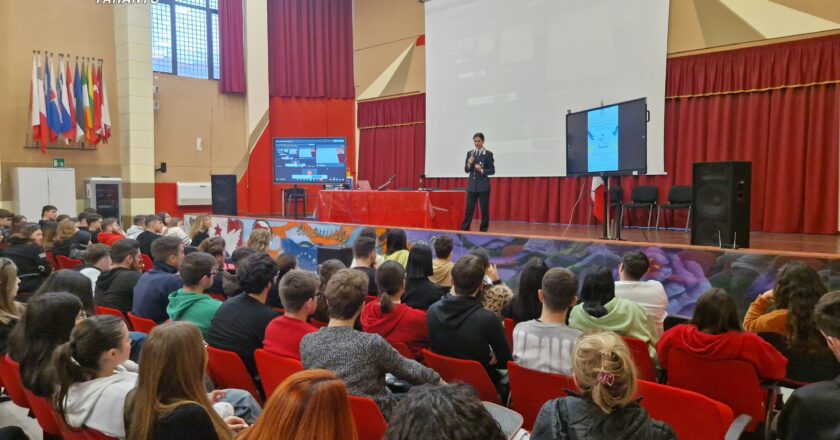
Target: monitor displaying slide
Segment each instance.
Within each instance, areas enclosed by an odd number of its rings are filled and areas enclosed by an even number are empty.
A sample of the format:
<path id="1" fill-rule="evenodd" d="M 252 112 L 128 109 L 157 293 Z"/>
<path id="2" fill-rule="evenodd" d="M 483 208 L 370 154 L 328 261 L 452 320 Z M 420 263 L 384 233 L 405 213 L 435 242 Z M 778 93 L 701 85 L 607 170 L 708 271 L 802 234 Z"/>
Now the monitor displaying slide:
<path id="1" fill-rule="evenodd" d="M 634 175 L 647 173 L 647 108 L 645 98 L 623 103 L 568 114 L 566 118 L 567 160 L 567 176 L 573 176 L 603 174 L 618 175 Z"/>
<path id="2" fill-rule="evenodd" d="M 274 138 L 273 142 L 274 172 L 274 183 L 289 183 L 296 184 L 319 183 L 342 183 L 346 181 L 346 138 Z"/>

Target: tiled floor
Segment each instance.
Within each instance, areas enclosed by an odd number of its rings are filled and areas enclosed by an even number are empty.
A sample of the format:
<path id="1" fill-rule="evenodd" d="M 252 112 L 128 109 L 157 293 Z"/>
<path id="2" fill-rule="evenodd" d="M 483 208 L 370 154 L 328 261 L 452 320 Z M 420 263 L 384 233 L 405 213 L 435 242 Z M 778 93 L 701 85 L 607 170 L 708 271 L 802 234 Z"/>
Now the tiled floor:
<path id="1" fill-rule="evenodd" d="M 0 427 L 11 426 L 18 426 L 22 427 L 31 440 L 43 440 L 42 430 L 34 419 L 27 416 L 28 410 L 17 406 L 12 401 L 0 403 Z"/>

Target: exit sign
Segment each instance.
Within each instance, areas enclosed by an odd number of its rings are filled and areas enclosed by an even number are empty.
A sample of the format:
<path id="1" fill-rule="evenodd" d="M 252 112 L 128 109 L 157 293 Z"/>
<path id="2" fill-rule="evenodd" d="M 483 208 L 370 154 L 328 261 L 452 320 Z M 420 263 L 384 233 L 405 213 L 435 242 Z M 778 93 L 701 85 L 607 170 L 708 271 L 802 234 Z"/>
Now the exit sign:
<path id="1" fill-rule="evenodd" d="M 65 160 L 62 158 L 53 158 L 53 168 L 64 168 L 65 166 Z"/>

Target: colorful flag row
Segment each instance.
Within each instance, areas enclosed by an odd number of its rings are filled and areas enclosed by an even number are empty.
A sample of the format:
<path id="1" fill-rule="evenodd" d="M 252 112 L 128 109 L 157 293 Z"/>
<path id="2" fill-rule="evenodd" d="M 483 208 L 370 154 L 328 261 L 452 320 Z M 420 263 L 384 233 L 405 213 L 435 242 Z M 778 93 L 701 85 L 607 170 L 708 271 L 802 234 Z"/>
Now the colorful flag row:
<path id="1" fill-rule="evenodd" d="M 111 135 L 111 122 L 101 60 L 83 59 L 80 63 L 77 58 L 72 74 L 69 57 L 59 56 L 56 64 L 52 54 L 44 54 L 43 63 L 40 55 L 36 52 L 33 56 L 31 86 L 30 107 L 33 144 L 39 144 L 42 152 L 46 151 L 47 145 L 63 142 L 65 144 L 76 143 L 89 145 L 94 147 L 101 142 L 107 143 Z"/>

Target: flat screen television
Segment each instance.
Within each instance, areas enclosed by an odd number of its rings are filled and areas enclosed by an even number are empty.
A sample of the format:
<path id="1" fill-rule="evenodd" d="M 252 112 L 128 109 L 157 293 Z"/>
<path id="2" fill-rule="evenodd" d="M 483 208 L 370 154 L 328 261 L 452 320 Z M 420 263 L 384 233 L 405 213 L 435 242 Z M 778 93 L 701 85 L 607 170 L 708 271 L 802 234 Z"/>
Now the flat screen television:
<path id="1" fill-rule="evenodd" d="M 632 175 L 647 174 L 647 132 L 648 112 L 645 98 L 634 100 L 567 114 L 566 119 L 567 154 L 566 159 L 566 176 L 611 175 Z"/>
<path id="2" fill-rule="evenodd" d="M 346 138 L 273 138 L 274 183 L 299 184 L 327 184 L 344 183 L 347 179 L 346 155 L 347 151 Z"/>

